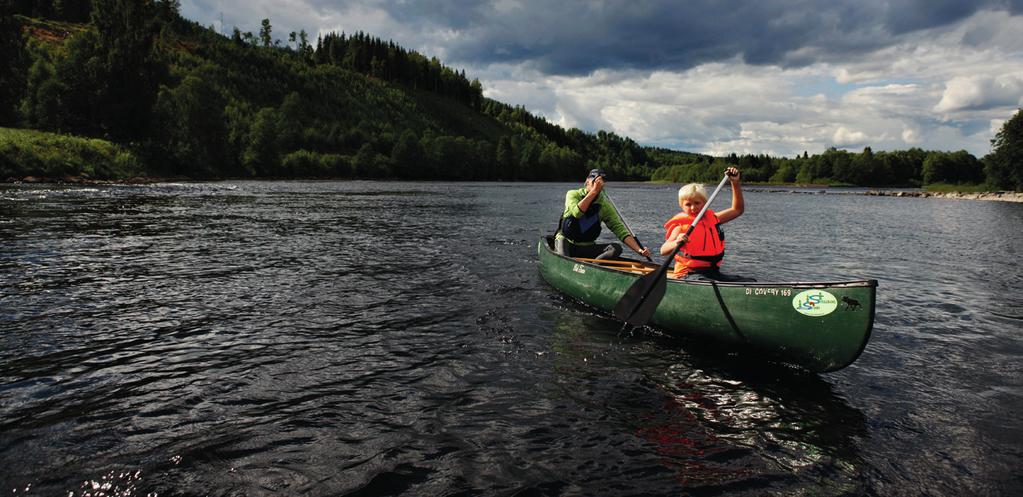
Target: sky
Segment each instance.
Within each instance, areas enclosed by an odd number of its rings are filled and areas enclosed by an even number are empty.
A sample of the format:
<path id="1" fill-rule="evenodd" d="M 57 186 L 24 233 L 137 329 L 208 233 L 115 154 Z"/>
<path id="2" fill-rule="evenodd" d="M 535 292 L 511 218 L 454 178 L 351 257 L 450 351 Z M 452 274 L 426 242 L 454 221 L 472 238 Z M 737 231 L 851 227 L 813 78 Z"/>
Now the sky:
<path id="1" fill-rule="evenodd" d="M 874 151 L 919 148 L 927 150 L 966 150 L 979 157 L 991 152 L 990 140 L 1023 103 L 1023 0 L 598 0 L 588 1 L 512 0 L 181 0 L 181 15 L 229 34 L 234 27 L 258 34 L 261 19 L 270 18 L 274 37 L 286 41 L 291 31 L 306 30 L 311 40 L 324 33 L 362 31 L 438 59 L 483 84 L 485 96 L 526 109 L 564 127 L 615 132 L 641 144 L 715 155 L 754 153 L 778 156 L 820 153 L 830 147 L 858 151 L 869 145 Z"/>

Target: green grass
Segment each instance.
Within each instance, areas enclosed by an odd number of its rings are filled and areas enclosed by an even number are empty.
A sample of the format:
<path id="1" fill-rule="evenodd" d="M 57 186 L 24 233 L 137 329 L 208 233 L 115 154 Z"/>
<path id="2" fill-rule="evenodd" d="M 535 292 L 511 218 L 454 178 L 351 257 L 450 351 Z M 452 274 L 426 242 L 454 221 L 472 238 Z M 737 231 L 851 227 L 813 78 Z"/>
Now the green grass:
<path id="1" fill-rule="evenodd" d="M 94 179 L 124 179 L 142 174 L 144 170 L 141 162 L 135 154 L 124 147 L 105 140 L 63 135 L 47 132 L 23 129 L 0 128 L 0 181 L 31 176 L 48 179 L 64 179 L 71 177 Z"/>
<path id="2" fill-rule="evenodd" d="M 927 192 L 940 193 L 960 192 L 961 193 L 979 193 L 992 191 L 987 185 L 983 184 L 976 185 L 970 184 L 954 184 L 936 183 L 925 185 L 922 189 Z"/>

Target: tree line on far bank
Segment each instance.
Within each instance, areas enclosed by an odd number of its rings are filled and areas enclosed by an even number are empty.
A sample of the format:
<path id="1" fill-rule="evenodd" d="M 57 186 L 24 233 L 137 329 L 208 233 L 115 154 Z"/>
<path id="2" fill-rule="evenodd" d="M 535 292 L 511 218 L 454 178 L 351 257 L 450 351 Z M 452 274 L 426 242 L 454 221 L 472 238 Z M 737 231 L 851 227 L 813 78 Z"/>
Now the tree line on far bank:
<path id="1" fill-rule="evenodd" d="M 783 158 L 754 155 L 717 157 L 643 146 L 613 133 L 565 129 L 525 110 L 484 97 L 480 82 L 420 54 L 366 34 L 329 33 L 312 42 L 304 31 L 289 33 L 285 43 L 275 37 L 270 19 L 263 19 L 258 35 L 236 29 L 228 37 L 180 17 L 178 0 L 137 1 L 131 0 L 0 0 L 0 57 L 12 62 L 0 69 L 0 126 L 18 127 L 107 140 L 127 148 L 139 163 L 131 168 L 152 174 L 197 177 L 339 177 L 467 180 L 580 180 L 591 167 L 602 167 L 618 180 L 714 181 L 726 162 L 740 166 L 748 181 L 873 185 L 970 184 L 987 183 L 996 188 L 1023 189 L 1019 176 L 1019 114 L 1008 121 L 994 144 L 994 153 L 980 160 L 966 152 L 901 151 L 852 153 L 832 148 L 819 155 Z M 0 146 L 0 178 L 37 173 L 4 156 Z M 46 143 L 95 143 L 51 139 Z M 100 168 L 115 177 L 117 168 Z M 37 135 L 24 135 L 20 141 L 36 139 Z"/>
<path id="2" fill-rule="evenodd" d="M 657 168 L 651 178 L 658 181 L 682 182 L 715 180 L 725 164 L 737 164 L 747 181 L 770 183 L 829 184 L 866 186 L 889 185 L 916 185 L 938 183 L 973 185 L 985 182 L 984 164 L 974 156 L 965 151 L 951 152 L 927 151 L 917 148 L 901 151 L 875 153 L 867 146 L 860 154 L 829 147 L 824 153 L 810 156 L 806 154 L 792 158 L 780 158 L 763 155 L 732 155 L 721 158 L 703 158 L 683 164 Z"/>

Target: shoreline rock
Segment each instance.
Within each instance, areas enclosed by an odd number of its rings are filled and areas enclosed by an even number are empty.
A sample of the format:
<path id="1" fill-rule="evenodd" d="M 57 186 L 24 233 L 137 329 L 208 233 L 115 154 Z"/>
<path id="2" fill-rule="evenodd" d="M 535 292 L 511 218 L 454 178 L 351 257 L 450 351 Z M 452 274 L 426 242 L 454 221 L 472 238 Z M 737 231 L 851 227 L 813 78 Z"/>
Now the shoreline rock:
<path id="1" fill-rule="evenodd" d="M 908 197 L 923 198 L 936 198 L 966 200 L 982 200 L 999 201 L 1023 203 L 1023 192 L 1006 191 L 988 192 L 934 192 L 918 191 L 920 192 L 870 190 L 863 194 L 870 196 Z"/>
<path id="2" fill-rule="evenodd" d="M 175 177 L 171 178 L 163 177 L 149 177 L 137 176 L 121 179 L 95 179 L 86 174 L 76 176 L 69 175 L 58 178 L 30 176 L 20 177 L 9 177 L 0 182 L 0 184 L 45 184 L 68 185 L 125 185 L 150 184 L 177 181 L 193 181 L 189 178 L 183 177 Z"/>

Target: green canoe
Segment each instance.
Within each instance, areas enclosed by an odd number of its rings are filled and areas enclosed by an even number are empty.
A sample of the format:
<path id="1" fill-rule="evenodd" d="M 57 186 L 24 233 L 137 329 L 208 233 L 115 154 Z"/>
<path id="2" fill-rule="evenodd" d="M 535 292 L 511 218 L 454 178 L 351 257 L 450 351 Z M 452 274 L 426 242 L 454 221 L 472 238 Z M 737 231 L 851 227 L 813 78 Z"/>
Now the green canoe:
<path id="1" fill-rule="evenodd" d="M 877 280 L 831 282 L 759 282 L 747 283 L 676 280 L 669 279 L 665 295 L 651 318 L 650 323 L 675 335 L 713 340 L 737 349 L 754 349 L 776 360 L 796 365 L 814 372 L 836 371 L 854 362 L 866 346 L 873 325 Z M 553 237 L 543 237 L 538 244 L 540 274 L 551 286 L 573 298 L 610 313 L 620 298 L 639 276 L 657 265 L 626 259 L 611 261 L 597 261 L 565 257 L 553 251 Z"/>

